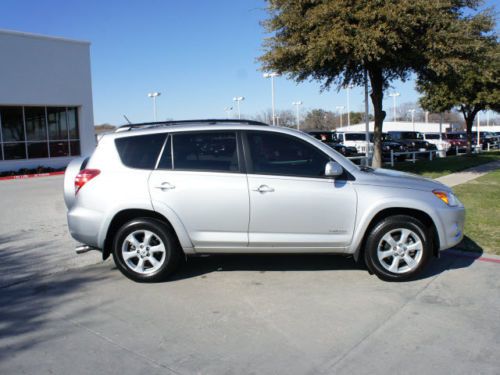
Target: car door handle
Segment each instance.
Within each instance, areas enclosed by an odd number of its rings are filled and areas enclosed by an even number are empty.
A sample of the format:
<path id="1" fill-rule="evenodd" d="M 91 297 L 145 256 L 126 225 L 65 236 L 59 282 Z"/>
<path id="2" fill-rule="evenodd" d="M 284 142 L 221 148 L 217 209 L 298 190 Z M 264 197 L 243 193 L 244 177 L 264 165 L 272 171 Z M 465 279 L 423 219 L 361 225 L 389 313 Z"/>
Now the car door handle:
<path id="1" fill-rule="evenodd" d="M 275 191 L 274 188 L 270 187 L 266 185 L 261 185 L 257 188 L 252 190 L 254 191 L 262 193 L 273 192 Z"/>
<path id="2" fill-rule="evenodd" d="M 175 189 L 175 186 L 171 184 L 168 182 L 164 182 L 160 184 L 162 185 L 156 186 L 154 187 L 163 191 L 164 190 L 168 190 Z"/>

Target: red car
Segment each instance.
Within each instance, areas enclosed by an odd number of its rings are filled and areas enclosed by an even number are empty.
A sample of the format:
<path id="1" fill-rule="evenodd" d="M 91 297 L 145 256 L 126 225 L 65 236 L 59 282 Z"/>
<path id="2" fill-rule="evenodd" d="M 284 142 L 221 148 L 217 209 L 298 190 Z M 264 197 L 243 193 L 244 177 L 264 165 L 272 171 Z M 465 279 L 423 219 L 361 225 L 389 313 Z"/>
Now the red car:
<path id="1" fill-rule="evenodd" d="M 460 152 L 465 152 L 467 147 L 467 136 L 465 132 L 450 132 L 445 134 L 445 139 L 450 143 L 450 147 L 447 152 L 447 153 L 451 154 L 455 154 L 457 151 Z"/>

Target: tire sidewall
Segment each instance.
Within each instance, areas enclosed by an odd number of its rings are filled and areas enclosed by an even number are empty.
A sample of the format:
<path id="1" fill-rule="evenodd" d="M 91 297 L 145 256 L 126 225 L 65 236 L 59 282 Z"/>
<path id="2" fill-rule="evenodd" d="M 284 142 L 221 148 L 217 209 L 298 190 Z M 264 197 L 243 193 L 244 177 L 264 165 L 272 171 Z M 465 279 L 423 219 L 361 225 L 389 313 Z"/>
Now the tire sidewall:
<path id="1" fill-rule="evenodd" d="M 116 265 L 121 272 L 127 277 L 135 281 L 144 282 L 150 281 L 151 282 L 163 280 L 166 275 L 171 272 L 174 247 L 174 245 L 171 234 L 166 229 L 164 225 L 156 220 L 148 219 L 137 219 L 124 224 L 118 231 L 115 236 L 113 243 L 113 257 Z M 165 259 L 161 267 L 153 273 L 149 274 L 141 274 L 134 271 L 127 266 L 123 258 L 122 251 L 122 246 L 125 239 L 129 234 L 138 230 L 148 230 L 152 232 L 161 239 L 165 247 Z"/>
<path id="2" fill-rule="evenodd" d="M 386 219 L 374 227 L 369 236 L 367 241 L 367 245 L 365 249 L 365 260 L 370 269 L 380 278 L 387 281 L 401 281 L 413 278 L 418 275 L 425 266 L 429 259 L 432 252 L 432 245 L 429 233 L 421 222 L 409 216 L 394 216 Z M 378 258 L 377 251 L 379 243 L 384 235 L 393 230 L 402 228 L 414 231 L 419 236 L 422 243 L 422 256 L 420 262 L 416 268 L 406 273 L 398 274 L 391 272 L 383 267 Z"/>

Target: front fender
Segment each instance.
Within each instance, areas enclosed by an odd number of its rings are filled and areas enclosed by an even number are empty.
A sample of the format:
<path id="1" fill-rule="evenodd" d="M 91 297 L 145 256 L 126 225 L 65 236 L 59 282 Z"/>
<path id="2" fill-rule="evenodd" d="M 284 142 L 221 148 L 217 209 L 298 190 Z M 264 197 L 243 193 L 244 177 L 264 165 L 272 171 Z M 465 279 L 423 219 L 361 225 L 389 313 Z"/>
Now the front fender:
<path id="1" fill-rule="evenodd" d="M 439 216 L 433 206 L 425 199 L 429 196 L 429 192 L 422 191 L 408 190 L 413 194 L 411 198 L 386 197 L 372 202 L 360 202 L 360 205 L 365 207 L 359 207 L 358 213 L 362 213 L 358 217 L 355 231 L 351 245 L 348 250 L 348 253 L 353 254 L 357 257 L 361 249 L 361 245 L 366 233 L 377 214 L 386 209 L 411 209 L 421 211 L 428 215 L 432 220 L 436 228 L 438 238 L 441 239 L 445 237 L 444 229 Z"/>

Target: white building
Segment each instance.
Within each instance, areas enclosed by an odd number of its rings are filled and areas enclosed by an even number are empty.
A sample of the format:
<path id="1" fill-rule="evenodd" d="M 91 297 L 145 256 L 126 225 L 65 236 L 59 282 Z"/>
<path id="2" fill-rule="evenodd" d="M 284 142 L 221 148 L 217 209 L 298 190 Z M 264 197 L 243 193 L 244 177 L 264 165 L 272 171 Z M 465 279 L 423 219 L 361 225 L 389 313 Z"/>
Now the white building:
<path id="1" fill-rule="evenodd" d="M 74 156 L 90 154 L 95 147 L 90 62 L 90 42 L 80 41 L 0 30 L 0 167 L 0 171 L 14 170 L 44 166 L 57 168 L 65 166 Z"/>
<path id="2" fill-rule="evenodd" d="M 447 130 L 451 130 L 451 123 L 443 123 L 440 127 L 440 123 L 410 122 L 388 122 L 384 121 L 383 126 L 383 132 L 392 131 L 414 131 L 424 133 L 433 133 L 446 132 Z M 349 126 L 345 126 L 341 128 L 337 128 L 336 131 L 357 132 L 364 132 L 366 128 L 365 122 L 361 124 L 358 124 Z M 374 128 L 374 121 L 369 122 L 369 128 L 372 132 Z"/>

